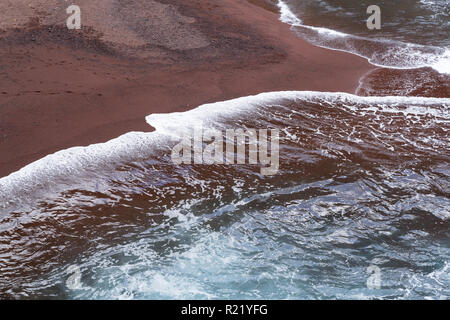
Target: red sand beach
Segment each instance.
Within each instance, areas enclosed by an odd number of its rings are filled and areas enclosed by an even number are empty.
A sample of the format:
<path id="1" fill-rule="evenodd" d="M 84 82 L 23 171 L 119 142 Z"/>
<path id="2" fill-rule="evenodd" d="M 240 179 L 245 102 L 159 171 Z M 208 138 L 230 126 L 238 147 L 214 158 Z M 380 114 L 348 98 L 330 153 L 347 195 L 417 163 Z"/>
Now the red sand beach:
<path id="1" fill-rule="evenodd" d="M 52 0 L 38 0 L 31 9 L 28 1 L 6 0 L 0 6 L 0 145 L 0 178 L 46 155 L 66 148 L 103 142 L 130 131 L 151 131 L 144 118 L 151 113 L 165 113 L 190 109 L 202 104 L 270 91 L 295 90 L 340 91 L 354 93 L 361 77 L 373 68 L 366 60 L 350 54 L 318 48 L 296 37 L 289 27 L 278 20 L 278 14 L 251 1 L 225 0 L 219 2 L 211 0 L 192 1 L 166 0 L 144 2 L 122 1 L 127 4 L 117 9 L 113 1 L 105 0 L 98 6 L 89 1 L 78 1 L 84 16 L 82 30 L 68 30 L 65 26 L 65 4 Z"/>

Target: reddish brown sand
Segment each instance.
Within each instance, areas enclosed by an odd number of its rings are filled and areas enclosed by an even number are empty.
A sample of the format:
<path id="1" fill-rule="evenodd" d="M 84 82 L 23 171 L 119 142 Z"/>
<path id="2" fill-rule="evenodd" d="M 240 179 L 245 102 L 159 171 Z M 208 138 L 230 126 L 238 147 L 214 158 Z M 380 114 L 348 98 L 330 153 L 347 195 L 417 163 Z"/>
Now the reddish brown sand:
<path id="1" fill-rule="evenodd" d="M 350 54 L 315 47 L 300 39 L 291 32 L 289 26 L 278 21 L 278 15 L 251 2 L 235 0 L 205 0 L 193 1 L 167 0 L 143 2 L 124 1 L 128 6 L 115 8 L 112 1 L 104 0 L 110 13 L 106 9 L 95 14 L 96 7 L 87 8 L 91 18 L 81 31 L 68 31 L 64 20 L 60 23 L 54 22 L 67 17 L 64 7 L 54 7 L 54 0 L 38 0 L 43 7 L 48 2 L 48 12 L 32 11 L 26 26 L 2 25 L 4 32 L 0 31 L 0 178 L 46 155 L 66 148 L 103 142 L 130 131 L 149 131 L 153 129 L 145 123 L 145 116 L 152 113 L 182 111 L 202 104 L 271 91 L 292 90 L 340 91 L 353 93 L 357 87 L 359 78 L 373 68 L 365 60 Z M 106 16 L 111 16 L 123 22 L 110 30 Z M 160 17 L 154 18 L 155 12 L 148 5 L 154 5 Z M 181 22 L 172 28 L 166 27 L 176 20 Z M 148 22 L 147 14 L 159 23 Z"/>

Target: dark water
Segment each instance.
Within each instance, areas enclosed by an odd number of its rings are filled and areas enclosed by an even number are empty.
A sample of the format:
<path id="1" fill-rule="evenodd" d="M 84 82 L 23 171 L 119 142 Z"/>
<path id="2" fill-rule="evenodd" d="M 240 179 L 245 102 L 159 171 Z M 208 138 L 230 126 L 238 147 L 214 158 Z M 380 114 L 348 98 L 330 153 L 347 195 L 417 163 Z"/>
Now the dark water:
<path id="1" fill-rule="evenodd" d="M 372 39 L 384 39 L 433 47 L 450 47 L 450 2 L 446 0 L 386 0 L 382 1 L 378 0 L 283 0 L 302 21 L 306 25 L 331 29 L 353 35 L 365 37 Z M 365 12 L 370 5 L 380 6 L 382 26 L 381 30 L 369 30 L 366 25 L 369 15 Z"/>
<path id="2" fill-rule="evenodd" d="M 360 96 L 314 92 L 277 92 L 208 105 L 183 113 L 149 116 L 147 120 L 157 130 L 152 133 L 132 132 L 106 143 L 64 150 L 44 158 L 0 180 L 0 298 L 139 299 L 149 298 L 186 299 L 220 298 L 249 299 L 332 299 L 341 298 L 450 299 L 450 170 L 449 134 L 450 126 L 448 1 L 331 1 L 287 0 L 280 3 L 282 20 L 292 24 L 294 33 L 318 45 L 360 54 L 381 67 L 364 76 L 357 91 Z M 280 133 L 279 172 L 272 176 L 262 176 L 259 165 L 175 165 L 170 158 L 172 147 L 197 126 L 209 129 L 278 129 Z M 365 9 L 374 3 L 382 8 L 382 30 L 367 31 Z M 374 274 L 378 275 L 379 286 L 371 286 Z"/>
<path id="3" fill-rule="evenodd" d="M 450 97 L 450 1 L 444 0 L 355 1 L 316 0 L 280 0 L 279 5 L 282 10 L 282 21 L 293 25 L 293 31 L 303 38 L 319 46 L 351 52 L 366 58 L 374 65 L 391 68 L 367 76 L 362 82 L 362 90 L 357 94 L 366 95 L 387 95 L 445 97 Z M 366 11 L 370 5 L 378 5 L 381 10 L 381 30 L 369 30 L 366 23 L 369 16 Z M 395 69 L 408 70 L 404 72 L 396 72 Z M 417 69 L 415 73 L 410 70 Z"/>
<path id="4" fill-rule="evenodd" d="M 67 298 L 337 298 L 422 298 L 447 299 L 450 295 L 449 261 L 450 255 L 450 205 L 448 132 L 450 128 L 449 99 L 400 98 L 364 98 L 340 94 L 294 92 L 269 94 L 206 106 L 188 113 L 150 116 L 148 121 L 158 129 L 155 133 L 131 133 L 106 144 L 64 151 L 48 157 L 21 171 L 1 180 L 0 265 L 2 276 L 0 296 L 10 298 L 62 297 Z M 200 123 L 209 128 L 276 128 L 280 130 L 280 172 L 273 176 L 262 176 L 258 165 L 173 165 L 169 150 L 185 134 Z M 381 278 L 380 289 L 369 289 L 366 284 L 371 266 L 379 267 Z M 81 276 L 81 288 L 71 289 L 67 282 L 75 273 L 66 270 L 75 265 Z M 55 167 L 64 158 L 66 164 Z"/>

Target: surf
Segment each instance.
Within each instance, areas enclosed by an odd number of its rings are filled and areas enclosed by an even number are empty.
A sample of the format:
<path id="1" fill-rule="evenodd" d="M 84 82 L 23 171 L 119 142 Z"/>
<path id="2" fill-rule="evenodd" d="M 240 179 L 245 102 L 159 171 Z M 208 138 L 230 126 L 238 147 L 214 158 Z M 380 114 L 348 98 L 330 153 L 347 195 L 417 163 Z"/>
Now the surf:
<path id="1" fill-rule="evenodd" d="M 355 35 L 327 28 L 307 25 L 293 12 L 285 1 L 279 0 L 278 5 L 280 12 L 280 20 L 292 26 L 293 30 L 301 37 L 311 42 L 316 45 L 329 49 L 347 52 L 366 58 L 370 63 L 376 66 L 398 69 L 405 69 L 430 67 L 442 74 L 450 74 L 450 49 L 447 47 L 441 47 L 430 45 L 423 45 L 389 39 L 384 39 Z"/>
<path id="2" fill-rule="evenodd" d="M 391 275 L 397 281 L 401 272 L 408 291 L 392 288 L 378 292 L 377 296 L 416 297 L 413 281 L 417 277 L 440 292 L 446 281 L 438 271 L 443 265 L 450 213 L 447 186 L 449 174 L 448 134 L 450 122 L 450 99 L 410 97 L 364 97 L 341 93 L 288 91 L 267 93 L 203 105 L 186 112 L 148 115 L 145 120 L 156 130 L 150 133 L 132 132 L 102 144 L 67 149 L 45 157 L 0 180 L 0 230 L 3 279 L 0 293 L 2 297 L 67 296 L 74 298 L 228 298 L 351 297 L 357 292 L 370 296 L 365 290 L 365 267 L 373 263 L 399 266 Z M 280 166 L 277 176 L 261 176 L 260 168 L 247 164 L 236 165 L 174 164 L 171 158 L 171 148 L 200 124 L 220 131 L 232 127 L 258 128 L 262 126 L 280 130 Z M 420 263 L 425 253 L 409 251 L 406 259 L 394 244 L 382 245 L 392 235 L 403 245 L 414 241 L 416 251 L 426 247 L 426 258 L 437 267 L 426 273 Z M 62 283 L 71 265 L 77 265 L 86 281 L 81 289 L 70 289 Z M 332 271 L 323 269 L 314 263 L 318 259 L 330 260 Z M 353 267 L 340 260 L 341 254 L 350 257 Z M 324 286 L 311 292 L 306 283 Z M 246 289 L 235 286 L 236 273 Z M 416 255 L 419 263 L 403 268 Z M 359 283 L 357 290 L 348 289 L 349 283 Z M 334 272 L 341 274 L 339 280 L 333 277 Z M 358 256 L 352 253 L 356 247 L 360 250 Z M 343 290 L 333 289 L 337 282 Z M 429 290 L 422 285 L 417 290 Z"/>

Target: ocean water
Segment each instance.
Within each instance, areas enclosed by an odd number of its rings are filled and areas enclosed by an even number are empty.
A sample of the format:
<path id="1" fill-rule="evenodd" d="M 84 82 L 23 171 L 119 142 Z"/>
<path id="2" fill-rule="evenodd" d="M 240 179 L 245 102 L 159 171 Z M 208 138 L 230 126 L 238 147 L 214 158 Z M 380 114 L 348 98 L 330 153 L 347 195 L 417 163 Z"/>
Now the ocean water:
<path id="1" fill-rule="evenodd" d="M 282 21 L 291 25 L 293 31 L 303 38 L 318 46 L 349 52 L 363 57 L 376 66 L 389 69 L 376 70 L 361 80 L 359 95 L 393 95 L 439 97 L 450 97 L 450 2 L 446 0 L 400 0 L 396 1 L 362 0 L 345 1 L 337 0 L 279 0 L 277 5 L 280 9 Z M 368 30 L 366 22 L 370 15 L 365 12 L 370 5 L 378 5 L 381 10 L 381 30 Z"/>
<path id="2" fill-rule="evenodd" d="M 441 33 L 433 39 L 426 39 L 425 32 L 446 28 L 424 12 L 423 19 L 433 24 L 414 38 L 413 27 L 390 37 L 401 52 L 404 44 L 432 50 L 433 59 L 420 62 L 411 69 L 387 59 L 396 69 L 380 69 L 360 83 L 359 96 L 341 93 L 311 92 L 274 92 L 204 105 L 187 112 L 149 115 L 146 121 L 157 130 L 150 133 L 131 132 L 105 143 L 63 150 L 39 160 L 0 180 L 0 298 L 134 299 L 375 299 L 450 299 L 450 154 L 449 150 L 450 102 L 446 73 L 431 62 L 442 60 L 449 41 Z M 210 129 L 278 129 L 280 133 L 279 170 L 276 175 L 263 176 L 258 165 L 175 165 L 170 157 L 173 146 L 199 126 Z M 329 35 L 373 42 L 380 38 L 361 30 L 350 14 L 365 3 L 349 1 L 341 8 L 331 1 L 280 2 L 282 20 L 293 25 L 293 31 L 313 42 L 303 30 L 317 28 L 325 47 Z M 333 24 L 313 24 L 315 14 L 324 12 L 340 21 Z M 375 274 L 379 276 L 379 286 L 368 285 Z M 430 6 L 447 3 L 427 1 Z M 385 81 L 375 81 L 382 72 Z"/>
<path id="3" fill-rule="evenodd" d="M 391 1 L 369 0 L 351 0 L 347 1 L 335 0 L 280 0 L 278 4 L 282 13 L 282 20 L 294 26 L 295 32 L 315 44 L 326 47 L 351 52 L 368 58 L 373 64 L 395 68 L 409 68 L 430 67 L 441 73 L 450 74 L 450 2 L 446 0 L 401 0 Z M 369 16 L 366 11 L 370 5 L 378 5 L 381 10 L 381 18 L 382 24 L 380 30 L 369 30 L 365 24 Z"/>
<path id="4" fill-rule="evenodd" d="M 104 144 L 65 150 L 40 160 L 1 180 L 0 248 L 2 279 L 0 290 L 2 296 L 21 298 L 50 297 L 79 298 L 282 298 L 449 298 L 449 220 L 450 216 L 448 132 L 450 128 L 449 99 L 392 97 L 359 97 L 347 94 L 311 92 L 271 93 L 203 106 L 185 113 L 148 116 L 147 121 L 157 129 L 154 133 L 130 133 Z M 257 128 L 262 126 L 280 129 L 280 170 L 276 176 L 261 176 L 259 165 L 174 165 L 170 157 L 171 149 L 191 127 L 193 123 L 220 130 L 231 127 Z M 381 289 L 367 289 L 367 268 L 374 265 L 381 269 Z M 67 287 L 70 265 L 79 268 L 82 286 L 73 290 Z"/>

